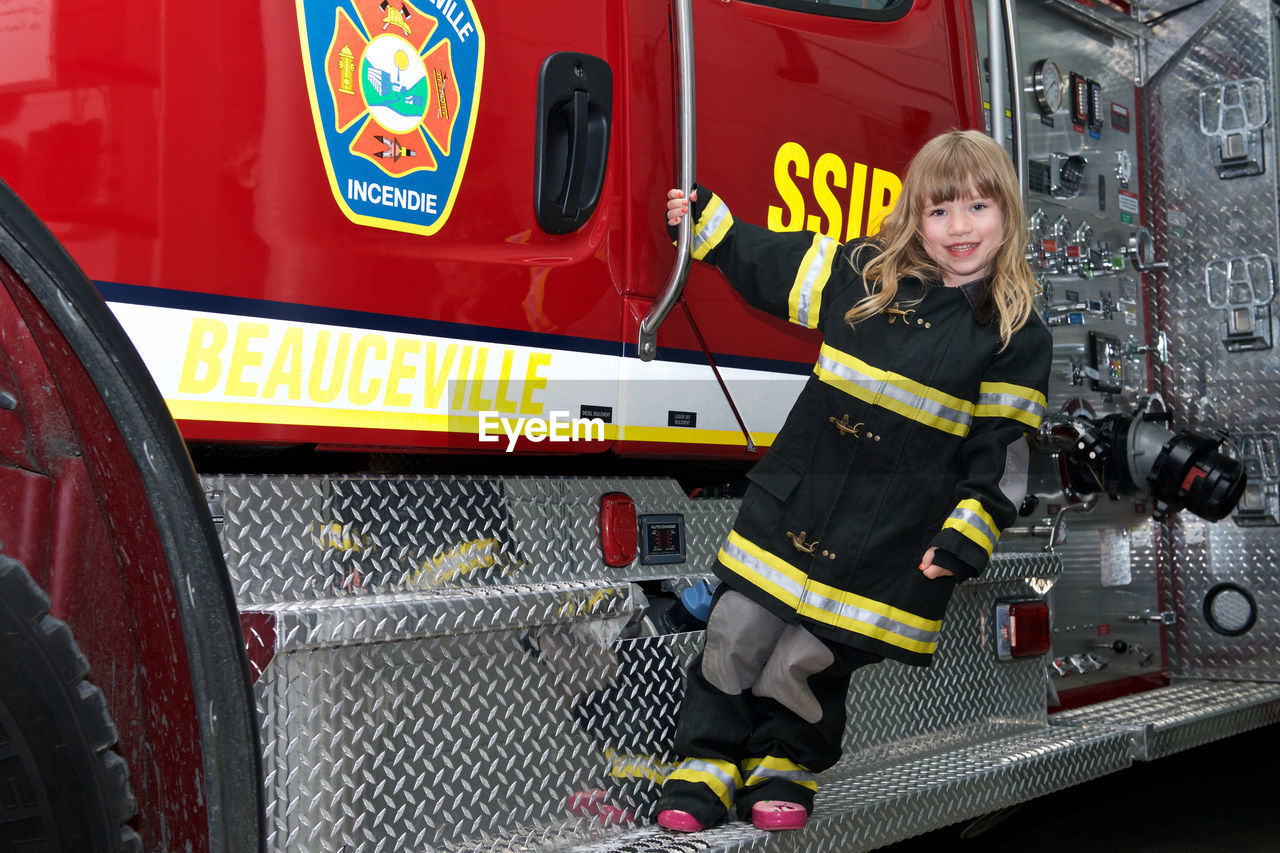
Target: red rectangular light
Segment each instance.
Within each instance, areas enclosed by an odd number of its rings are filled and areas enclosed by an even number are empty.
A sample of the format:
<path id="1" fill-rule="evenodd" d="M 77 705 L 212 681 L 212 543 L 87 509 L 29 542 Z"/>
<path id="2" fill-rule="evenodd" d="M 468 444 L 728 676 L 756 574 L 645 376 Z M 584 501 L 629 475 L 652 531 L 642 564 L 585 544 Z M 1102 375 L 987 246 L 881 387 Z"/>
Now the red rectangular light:
<path id="1" fill-rule="evenodd" d="M 602 556 L 606 565 L 613 567 L 629 566 L 636 559 L 638 534 L 636 510 L 633 499 L 627 494 L 620 492 L 613 492 L 602 495 L 600 505 L 599 528 Z"/>
<path id="2" fill-rule="evenodd" d="M 995 618 L 997 655 L 1000 660 L 1005 660 L 1042 655 L 1051 648 L 1050 618 L 1048 603 L 1039 599 L 1031 600 L 997 602 Z"/>

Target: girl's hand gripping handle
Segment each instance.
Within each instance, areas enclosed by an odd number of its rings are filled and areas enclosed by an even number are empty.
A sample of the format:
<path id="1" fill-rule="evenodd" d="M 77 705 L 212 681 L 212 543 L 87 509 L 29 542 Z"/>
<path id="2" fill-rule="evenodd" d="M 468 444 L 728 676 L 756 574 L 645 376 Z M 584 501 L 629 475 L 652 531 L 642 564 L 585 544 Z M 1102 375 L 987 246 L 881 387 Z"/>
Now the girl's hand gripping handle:
<path id="1" fill-rule="evenodd" d="M 681 189 L 670 189 L 667 195 L 668 200 L 666 208 L 667 224 L 671 226 L 678 226 L 682 218 L 689 213 L 689 200 L 695 201 L 697 200 L 697 192 L 696 188 L 691 194 L 688 201 Z"/>

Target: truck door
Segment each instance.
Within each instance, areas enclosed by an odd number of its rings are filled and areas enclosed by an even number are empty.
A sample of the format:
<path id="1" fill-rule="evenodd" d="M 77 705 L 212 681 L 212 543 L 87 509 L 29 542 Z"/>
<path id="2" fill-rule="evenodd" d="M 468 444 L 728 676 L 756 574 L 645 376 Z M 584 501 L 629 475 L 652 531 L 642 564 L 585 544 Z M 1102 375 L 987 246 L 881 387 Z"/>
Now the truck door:
<path id="1" fill-rule="evenodd" d="M 752 0 L 730 3 L 695 0 L 693 6 L 696 64 L 697 181 L 719 194 L 738 218 L 782 231 L 813 229 L 841 241 L 872 235 L 896 200 L 905 166 L 922 142 L 946 129 L 982 127 L 972 15 L 969 3 L 900 0 L 817 2 L 801 0 Z M 698 336 L 713 355 L 756 445 L 768 446 L 812 365 L 818 340 L 813 332 L 755 312 L 708 266 L 695 264 L 683 293 L 688 311 L 674 310 L 659 333 L 659 359 L 644 366 L 629 359 L 621 393 L 626 399 L 631 383 L 668 375 L 689 380 L 682 405 L 653 406 L 653 394 L 640 395 L 655 433 L 679 441 L 679 422 L 706 433 L 701 440 L 743 452 L 746 443 L 709 367 Z M 636 341 L 636 327 L 664 280 L 635 277 L 629 280 L 627 342 Z M 658 189 L 673 185 L 669 163 L 656 158 L 634 166 L 637 186 L 654 188 L 650 217 L 655 220 L 664 200 Z M 640 423 L 647 415 L 628 407 L 628 423 Z M 645 235 L 652 242 L 651 219 L 645 219 Z M 662 234 L 658 257 L 669 253 Z M 664 146 L 671 130 L 660 127 Z"/>

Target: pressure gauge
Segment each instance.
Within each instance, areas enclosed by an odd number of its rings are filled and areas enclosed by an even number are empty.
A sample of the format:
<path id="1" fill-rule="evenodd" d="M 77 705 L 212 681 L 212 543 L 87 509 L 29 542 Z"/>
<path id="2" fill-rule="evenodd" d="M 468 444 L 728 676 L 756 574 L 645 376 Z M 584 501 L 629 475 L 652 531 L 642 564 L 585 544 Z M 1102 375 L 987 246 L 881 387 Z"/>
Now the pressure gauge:
<path id="1" fill-rule="evenodd" d="M 1033 90 L 1038 108 L 1043 115 L 1053 115 L 1061 106 L 1063 98 L 1063 81 L 1060 69 L 1054 62 L 1048 59 L 1041 59 L 1033 66 L 1032 77 Z"/>

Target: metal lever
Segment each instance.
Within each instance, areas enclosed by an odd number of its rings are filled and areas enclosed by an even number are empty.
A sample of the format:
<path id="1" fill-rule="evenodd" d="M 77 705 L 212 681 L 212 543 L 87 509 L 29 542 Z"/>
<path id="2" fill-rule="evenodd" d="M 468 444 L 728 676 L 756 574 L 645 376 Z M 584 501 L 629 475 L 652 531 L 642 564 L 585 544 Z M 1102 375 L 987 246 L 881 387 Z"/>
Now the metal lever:
<path id="1" fill-rule="evenodd" d="M 1140 345 L 1136 338 L 1129 338 L 1125 345 L 1124 356 L 1131 358 L 1135 358 L 1143 354 L 1152 353 L 1160 364 L 1167 364 L 1169 360 L 1169 343 L 1167 334 L 1162 330 L 1157 333 L 1155 343 L 1148 346 Z"/>
<path id="2" fill-rule="evenodd" d="M 674 41 L 677 51 L 677 71 L 679 79 L 677 111 L 678 121 L 678 184 L 688 198 L 695 180 L 696 166 L 694 55 L 691 0 L 672 0 L 674 11 Z M 640 324 L 638 354 L 641 361 L 651 361 L 657 356 L 656 339 L 657 330 L 681 296 L 691 263 L 692 215 L 682 217 L 678 230 L 675 261 L 666 285 Z"/>
<path id="3" fill-rule="evenodd" d="M 1147 624 L 1154 622 L 1168 626 L 1176 624 L 1177 620 L 1177 615 L 1175 611 L 1166 611 L 1154 612 L 1148 609 L 1144 611 L 1141 615 L 1129 615 L 1125 618 L 1130 622 L 1140 622 Z"/>
<path id="4" fill-rule="evenodd" d="M 1087 513 L 1093 510 L 1098 501 L 1098 494 L 1091 495 L 1082 502 L 1073 504 L 1064 504 L 1055 515 L 1050 530 L 1048 543 L 1042 548 L 1045 553 L 1053 553 L 1061 542 L 1065 540 L 1064 532 L 1065 517 L 1068 512 L 1074 512 Z"/>

